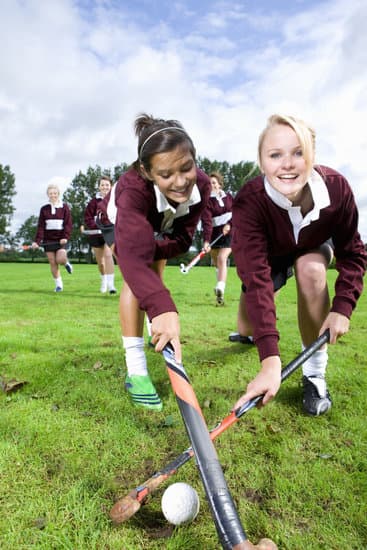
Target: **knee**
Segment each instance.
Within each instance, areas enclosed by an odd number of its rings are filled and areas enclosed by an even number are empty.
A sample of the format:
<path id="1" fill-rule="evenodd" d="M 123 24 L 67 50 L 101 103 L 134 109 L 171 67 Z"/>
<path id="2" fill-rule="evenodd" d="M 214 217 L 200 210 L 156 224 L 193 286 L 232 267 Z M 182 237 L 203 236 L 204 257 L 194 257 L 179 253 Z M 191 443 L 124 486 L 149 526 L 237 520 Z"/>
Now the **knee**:
<path id="1" fill-rule="evenodd" d="M 111 260 L 113 256 L 112 254 L 112 250 L 106 245 L 104 246 L 103 257 L 109 260 Z"/>
<path id="2" fill-rule="evenodd" d="M 62 264 L 66 263 L 67 259 L 66 252 L 63 250 L 59 250 L 56 254 L 55 263 L 58 264 Z"/>
<path id="3" fill-rule="evenodd" d="M 304 290 L 318 290 L 324 288 L 326 283 L 326 267 L 322 261 L 316 261 L 308 260 L 305 258 L 300 258 L 296 264 L 296 276 L 298 285 Z"/>

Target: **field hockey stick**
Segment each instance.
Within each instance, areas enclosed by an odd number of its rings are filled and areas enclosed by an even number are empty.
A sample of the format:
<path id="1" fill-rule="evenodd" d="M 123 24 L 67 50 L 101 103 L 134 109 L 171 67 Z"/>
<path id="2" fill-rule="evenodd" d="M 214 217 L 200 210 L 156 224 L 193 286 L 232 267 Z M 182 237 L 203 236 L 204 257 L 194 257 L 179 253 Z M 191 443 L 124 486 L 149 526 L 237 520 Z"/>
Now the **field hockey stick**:
<path id="1" fill-rule="evenodd" d="M 182 364 L 176 361 L 172 347 L 169 343 L 163 350 L 163 354 L 171 383 L 184 424 L 194 452 L 201 479 L 203 483 L 209 505 L 221 544 L 226 549 L 235 549 L 246 548 L 242 545 L 247 538 L 241 524 L 233 501 L 226 483 L 222 469 L 214 446 L 209 433 L 201 410 L 192 386 Z M 112 508 L 111 515 L 113 520 L 116 508 Z"/>
<path id="2" fill-rule="evenodd" d="M 149 495 L 155 492 L 160 486 L 164 482 L 176 473 L 178 469 L 189 461 L 195 455 L 191 446 L 159 471 L 155 473 L 147 480 L 142 484 L 130 491 L 128 495 L 117 501 L 111 511 L 111 517 L 115 523 L 122 523 L 132 517 L 140 508 Z M 329 330 L 327 330 L 316 340 L 287 365 L 282 369 L 281 376 L 281 382 L 285 380 L 293 373 L 310 357 L 323 345 L 329 341 Z M 216 439 L 220 435 L 239 420 L 243 415 L 256 406 L 256 405 L 263 397 L 263 394 L 245 403 L 226 417 L 209 433 L 212 440 Z"/>
<path id="3" fill-rule="evenodd" d="M 38 249 L 33 249 L 32 245 L 22 245 L 20 249 L 19 250 L 27 251 L 30 250 L 36 250 Z M 55 244 L 55 241 L 51 242 L 41 242 L 38 246 L 38 248 L 43 248 L 46 244 L 46 246 L 50 244 Z M 64 246 L 63 244 L 62 246 Z"/>
<path id="4" fill-rule="evenodd" d="M 32 245 L 22 245 L 18 250 L 26 251 L 31 250 L 35 250 L 37 249 L 33 249 Z M 46 244 L 52 244 L 50 243 L 41 243 L 39 246 L 39 248 L 41 248 Z"/>
<path id="5" fill-rule="evenodd" d="M 242 526 L 228 487 L 213 443 L 210 436 L 203 414 L 192 386 L 182 363 L 176 361 L 172 347 L 168 345 L 164 348 L 163 353 L 172 387 L 176 396 L 177 403 L 195 456 L 199 472 L 221 544 L 226 549 L 240 549 L 247 538 Z"/>
<path id="6" fill-rule="evenodd" d="M 206 251 L 202 249 L 197 256 L 196 255 L 186 267 L 182 262 L 180 266 L 181 273 L 186 274 L 190 271 L 192 267 L 193 267 L 205 256 L 207 252 Z M 224 235 L 222 234 L 218 235 L 209 245 L 209 247 L 211 247 Z"/>
<path id="7" fill-rule="evenodd" d="M 87 235 L 101 235 L 102 233 L 103 232 L 99 229 L 84 229 L 82 232 L 82 234 Z"/>

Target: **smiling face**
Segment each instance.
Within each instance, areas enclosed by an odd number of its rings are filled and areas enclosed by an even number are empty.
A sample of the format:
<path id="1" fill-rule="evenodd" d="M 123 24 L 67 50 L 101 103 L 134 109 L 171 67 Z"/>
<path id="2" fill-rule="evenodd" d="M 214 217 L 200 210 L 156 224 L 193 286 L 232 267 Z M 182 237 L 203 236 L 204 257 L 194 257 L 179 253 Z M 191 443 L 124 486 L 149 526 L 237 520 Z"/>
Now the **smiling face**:
<path id="1" fill-rule="evenodd" d="M 276 124 L 267 130 L 262 143 L 260 151 L 260 162 L 261 168 L 271 186 L 291 201 L 295 201 L 307 182 L 309 175 L 309 169 L 305 160 L 299 138 L 293 129 L 289 126 L 285 124 Z"/>
<path id="2" fill-rule="evenodd" d="M 216 193 L 217 194 L 220 192 L 221 188 L 221 186 L 217 178 L 213 176 L 209 178 L 211 179 L 210 180 L 212 188 L 212 192 Z"/>
<path id="3" fill-rule="evenodd" d="M 101 179 L 99 184 L 99 188 L 100 194 L 104 197 L 107 195 L 111 188 L 111 184 L 109 180 L 105 179 Z"/>
<path id="4" fill-rule="evenodd" d="M 140 167 L 143 175 L 154 182 L 170 203 L 179 204 L 187 201 L 190 197 L 197 177 L 195 160 L 187 147 L 177 147 L 173 150 L 168 152 L 154 154 L 151 158 L 149 172 L 146 172 L 143 166 Z"/>
<path id="5" fill-rule="evenodd" d="M 58 188 L 54 187 L 49 187 L 47 191 L 47 195 L 49 199 L 52 204 L 56 204 L 58 202 L 60 193 Z"/>

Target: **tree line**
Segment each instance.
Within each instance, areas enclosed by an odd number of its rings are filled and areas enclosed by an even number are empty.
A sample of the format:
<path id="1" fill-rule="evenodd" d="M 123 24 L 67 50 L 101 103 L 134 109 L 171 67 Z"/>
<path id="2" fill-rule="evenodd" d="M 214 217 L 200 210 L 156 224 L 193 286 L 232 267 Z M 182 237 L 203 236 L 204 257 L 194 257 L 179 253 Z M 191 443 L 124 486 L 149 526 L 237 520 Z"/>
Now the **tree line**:
<path id="1" fill-rule="evenodd" d="M 80 227 L 84 222 L 84 213 L 87 203 L 91 200 L 98 190 L 98 181 L 102 175 L 108 175 L 113 182 L 117 182 L 121 174 L 129 168 L 128 164 L 122 163 L 112 168 L 103 168 L 98 165 L 94 167 L 89 166 L 85 172 L 79 171 L 74 177 L 61 198 L 70 206 L 73 222 L 73 229 L 70 241 L 71 247 L 70 256 L 75 257 L 83 255 L 91 256 L 86 237 L 80 233 Z M 10 250 L 21 251 L 23 245 L 31 244 L 35 237 L 38 218 L 38 212 L 28 217 L 13 235 L 9 229 L 15 209 L 13 199 L 16 194 L 16 179 L 9 166 L 0 165 L 0 247 Z M 198 157 L 197 166 L 208 174 L 215 171 L 222 173 L 224 180 L 224 189 L 234 195 L 246 181 L 259 174 L 259 170 L 255 162 L 243 161 L 232 165 L 226 161 L 212 161 L 207 158 Z M 198 250 L 201 246 L 201 236 L 198 230 L 194 240 L 194 245 Z M 22 255 L 31 253 L 22 252 Z"/>

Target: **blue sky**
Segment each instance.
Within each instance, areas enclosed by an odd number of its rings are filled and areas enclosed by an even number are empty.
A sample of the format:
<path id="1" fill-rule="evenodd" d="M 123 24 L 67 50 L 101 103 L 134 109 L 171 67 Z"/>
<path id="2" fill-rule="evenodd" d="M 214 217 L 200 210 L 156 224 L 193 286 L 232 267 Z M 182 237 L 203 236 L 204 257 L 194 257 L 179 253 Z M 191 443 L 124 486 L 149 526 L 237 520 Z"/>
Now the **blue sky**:
<path id="1" fill-rule="evenodd" d="M 269 115 L 278 112 L 300 116 L 315 128 L 317 136 L 317 161 L 342 171 L 353 187 L 360 210 L 362 237 L 367 241 L 367 196 L 364 161 L 367 148 L 367 36 L 367 6 L 365 0 L 277 1 L 195 1 L 48 0 L 4 0 L 0 28 L 4 48 L 0 57 L 1 84 L 0 91 L 0 163 L 9 164 L 15 174 L 18 193 L 15 203 L 14 229 L 32 214 L 37 214 L 45 199 L 45 190 L 49 182 L 58 182 L 63 191 L 75 174 L 97 164 L 105 168 L 136 159 L 136 142 L 133 133 L 133 120 L 142 110 L 160 117 L 179 119 L 192 136 L 199 155 L 230 162 L 256 159 L 257 138 Z"/>

